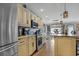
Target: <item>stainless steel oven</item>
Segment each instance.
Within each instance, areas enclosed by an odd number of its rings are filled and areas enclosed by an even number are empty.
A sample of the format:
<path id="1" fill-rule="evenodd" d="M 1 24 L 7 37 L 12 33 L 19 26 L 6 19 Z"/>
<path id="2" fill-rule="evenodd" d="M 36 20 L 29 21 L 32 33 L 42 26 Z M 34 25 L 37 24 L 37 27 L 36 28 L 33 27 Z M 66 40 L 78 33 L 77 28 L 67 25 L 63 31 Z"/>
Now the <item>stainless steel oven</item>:
<path id="1" fill-rule="evenodd" d="M 43 42 L 42 35 L 37 35 L 36 38 L 36 50 L 38 50 L 43 46 Z"/>

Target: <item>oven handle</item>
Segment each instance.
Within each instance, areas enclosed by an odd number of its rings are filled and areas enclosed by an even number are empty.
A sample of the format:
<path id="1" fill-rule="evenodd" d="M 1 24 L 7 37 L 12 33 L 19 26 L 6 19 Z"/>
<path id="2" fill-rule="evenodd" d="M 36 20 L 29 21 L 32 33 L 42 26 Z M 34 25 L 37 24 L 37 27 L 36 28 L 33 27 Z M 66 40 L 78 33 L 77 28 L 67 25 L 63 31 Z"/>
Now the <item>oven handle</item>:
<path id="1" fill-rule="evenodd" d="M 0 52 L 3 52 L 17 45 L 17 43 L 15 43 L 15 44 L 9 47 L 2 50 L 0 50 Z"/>

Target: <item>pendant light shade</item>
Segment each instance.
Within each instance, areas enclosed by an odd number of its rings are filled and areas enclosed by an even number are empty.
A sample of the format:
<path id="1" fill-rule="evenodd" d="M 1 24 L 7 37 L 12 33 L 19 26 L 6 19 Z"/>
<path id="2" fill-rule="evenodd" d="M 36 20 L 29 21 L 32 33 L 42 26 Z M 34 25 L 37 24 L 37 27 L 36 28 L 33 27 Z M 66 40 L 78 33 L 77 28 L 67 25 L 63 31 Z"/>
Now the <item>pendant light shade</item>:
<path id="1" fill-rule="evenodd" d="M 68 11 L 65 10 L 63 13 L 63 18 L 68 18 Z"/>
<path id="2" fill-rule="evenodd" d="M 63 18 L 68 18 L 68 11 L 66 9 L 66 2 L 64 6 Z"/>

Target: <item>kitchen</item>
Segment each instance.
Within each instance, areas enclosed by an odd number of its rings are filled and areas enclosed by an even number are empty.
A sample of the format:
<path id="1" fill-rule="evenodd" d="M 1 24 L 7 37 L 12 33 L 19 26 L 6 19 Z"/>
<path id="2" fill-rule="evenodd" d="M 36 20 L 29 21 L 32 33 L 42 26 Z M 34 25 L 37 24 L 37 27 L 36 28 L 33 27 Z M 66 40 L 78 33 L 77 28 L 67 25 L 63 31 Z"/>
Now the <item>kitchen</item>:
<path id="1" fill-rule="evenodd" d="M 70 4 L 62 3 L 45 3 L 47 4 L 42 3 L 36 4 L 38 3 L 13 3 L 11 4 L 5 3 L 1 4 L 0 5 L 0 19 L 1 17 L 0 24 L 0 56 L 78 56 L 79 54 L 79 41 L 78 37 L 79 39 L 79 35 L 78 31 L 79 33 L 78 14 L 79 16 L 78 11 L 78 6 L 79 4 L 75 4 L 75 3 L 72 4 L 68 3 Z"/>

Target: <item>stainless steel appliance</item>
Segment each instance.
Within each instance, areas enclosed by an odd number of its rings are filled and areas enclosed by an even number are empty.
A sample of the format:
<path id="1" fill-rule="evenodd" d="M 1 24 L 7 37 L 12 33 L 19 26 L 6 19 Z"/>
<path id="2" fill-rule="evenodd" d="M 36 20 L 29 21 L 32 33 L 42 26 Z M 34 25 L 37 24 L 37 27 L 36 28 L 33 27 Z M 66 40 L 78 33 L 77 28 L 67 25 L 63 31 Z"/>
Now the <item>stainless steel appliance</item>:
<path id="1" fill-rule="evenodd" d="M 36 50 L 38 51 L 43 45 L 44 44 L 41 32 L 41 29 L 37 29 L 35 33 L 36 35 Z"/>
<path id="2" fill-rule="evenodd" d="M 17 14 L 17 9 L 16 4 L 12 4 L 4 3 L 6 4 L 3 3 L 1 4 L 0 5 L 0 56 L 8 56 L 17 55 L 17 47 L 18 37 L 17 39 L 18 35 L 18 31 L 17 33 L 18 29 L 17 26 L 18 28 L 17 24 L 17 21 L 16 14 L 17 16 L 16 12 Z"/>
<path id="3" fill-rule="evenodd" d="M 75 25 L 73 24 L 68 24 L 67 27 L 67 35 L 70 36 L 75 36 L 76 32 L 75 31 Z"/>
<path id="4" fill-rule="evenodd" d="M 22 36 L 23 34 L 23 27 L 22 26 L 18 26 L 18 36 Z"/>
<path id="5" fill-rule="evenodd" d="M 38 27 L 38 23 L 37 23 L 32 20 L 31 21 L 31 28 L 37 28 Z"/>
<path id="6" fill-rule="evenodd" d="M 54 35 L 62 35 L 62 28 L 51 28 L 51 33 L 49 34 Z"/>
<path id="7" fill-rule="evenodd" d="M 36 38 L 36 50 L 38 50 L 43 46 L 43 42 L 42 35 L 37 35 Z"/>

